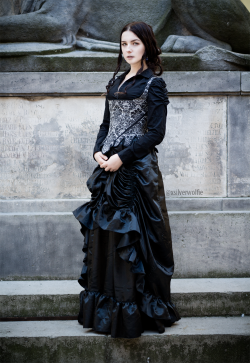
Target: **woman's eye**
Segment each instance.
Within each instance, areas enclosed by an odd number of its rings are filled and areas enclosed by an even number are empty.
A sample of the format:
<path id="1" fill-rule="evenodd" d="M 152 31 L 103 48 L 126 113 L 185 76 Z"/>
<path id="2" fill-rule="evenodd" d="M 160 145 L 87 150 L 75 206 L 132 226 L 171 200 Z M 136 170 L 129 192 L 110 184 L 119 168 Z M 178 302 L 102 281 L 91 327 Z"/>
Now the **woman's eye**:
<path id="1" fill-rule="evenodd" d="M 133 45 L 139 45 L 139 43 L 138 42 L 134 42 Z M 123 46 L 124 46 L 128 45 L 125 43 L 120 44 Z"/>

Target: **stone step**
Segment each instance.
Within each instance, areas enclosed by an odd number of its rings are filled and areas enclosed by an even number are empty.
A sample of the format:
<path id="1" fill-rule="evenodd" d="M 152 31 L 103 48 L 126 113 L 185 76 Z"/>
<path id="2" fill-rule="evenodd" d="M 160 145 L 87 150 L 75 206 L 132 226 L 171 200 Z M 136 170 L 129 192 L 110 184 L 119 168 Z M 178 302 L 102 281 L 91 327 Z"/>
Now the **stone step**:
<path id="1" fill-rule="evenodd" d="M 114 339 L 107 335 L 93 333 L 90 329 L 85 329 L 76 321 L 56 321 L 0 322 L 0 341 L 1 345 L 0 358 L 2 363 L 51 363 L 66 363 L 70 362 L 79 363 L 187 363 L 250 363 L 250 317 L 193 317 L 191 318 L 183 318 L 162 334 L 148 331 L 144 332 L 140 338 L 132 339 Z"/>
<path id="2" fill-rule="evenodd" d="M 79 309 L 79 294 L 82 288 L 76 280 L 58 280 L 56 281 L 0 281 L 0 303 L 1 305 L 0 318 L 23 317 L 76 317 Z M 182 317 L 203 316 L 233 316 L 250 315 L 250 278 L 201 278 L 199 279 L 172 279 L 171 289 L 172 293 L 172 300 L 176 305 Z"/>

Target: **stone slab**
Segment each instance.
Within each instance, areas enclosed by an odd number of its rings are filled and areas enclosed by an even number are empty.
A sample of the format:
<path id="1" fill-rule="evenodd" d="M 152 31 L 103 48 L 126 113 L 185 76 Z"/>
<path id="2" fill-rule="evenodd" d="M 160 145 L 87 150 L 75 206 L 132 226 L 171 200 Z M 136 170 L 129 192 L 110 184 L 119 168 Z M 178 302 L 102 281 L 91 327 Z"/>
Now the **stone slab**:
<path id="1" fill-rule="evenodd" d="M 3 58 L 0 59 L 0 71 L 4 72 L 88 72 L 97 71 L 114 72 L 117 66 L 118 53 L 87 51 L 76 50 L 66 54 L 35 55 Z M 220 54 L 214 57 L 214 49 L 208 54 L 200 49 L 196 54 L 190 53 L 162 53 L 161 56 L 163 70 L 172 72 L 181 71 L 249 71 L 250 67 L 247 55 L 238 57 L 236 53 L 232 53 L 228 60 L 227 54 Z M 121 68 L 124 69 L 128 66 L 124 61 Z"/>
<path id="2" fill-rule="evenodd" d="M 249 317 L 240 318 L 236 317 L 227 318 L 219 317 L 210 317 L 208 318 L 184 318 L 176 323 L 163 334 L 152 332 L 144 332 L 140 338 L 132 339 L 115 339 L 90 332 L 75 321 L 17 322 L 0 323 L 1 331 L 1 362 L 32 362 L 41 363 L 45 362 L 65 363 L 70 361 L 91 363 L 122 363 L 126 362 L 139 363 L 149 362 L 166 363 L 166 354 L 170 363 L 190 363 L 195 361 L 229 363 L 248 363 L 250 354 L 250 337 L 249 333 L 250 321 Z"/>
<path id="3" fill-rule="evenodd" d="M 69 294 L 73 295 L 78 294 L 84 289 L 79 284 L 77 280 L 58 280 L 46 281 L 43 280 L 39 281 L 0 281 L 0 296 L 18 296 L 57 295 L 64 295 Z M 199 278 L 194 279 L 172 279 L 171 284 L 171 293 L 177 294 L 186 293 L 184 294 L 195 293 L 222 293 L 243 292 L 250 293 L 250 278 Z"/>
<path id="4" fill-rule="evenodd" d="M 250 72 L 242 72 L 241 75 L 241 88 L 242 94 L 250 94 Z"/>
<path id="5" fill-rule="evenodd" d="M 13 95 L 56 94 L 100 94 L 106 92 L 106 85 L 113 75 L 113 72 L 95 71 L 97 72 L 5 72 L 0 73 L 0 82 L 1 84 L 0 95 Z M 171 72 L 164 71 L 162 75 L 167 84 L 169 94 L 200 94 L 240 94 L 241 90 L 241 72 L 223 71 Z"/>
<path id="6" fill-rule="evenodd" d="M 38 94 L 42 95 L 46 94 L 57 95 L 67 94 L 80 95 L 86 94 L 87 95 L 106 93 L 106 86 L 108 82 L 112 77 L 113 73 L 111 72 L 36 72 L 16 72 L 7 73 L 0 73 L 1 91 L 0 89 L 1 95 L 7 94 L 16 95 L 14 94 L 31 95 Z"/>
<path id="7" fill-rule="evenodd" d="M 0 200 L 0 209 L 1 213 L 18 213 L 61 212 L 69 212 L 75 209 L 80 205 L 90 201 L 90 198 L 81 198 L 77 199 L 16 199 Z M 167 210 L 170 211 L 250 211 L 250 198 L 226 198 L 166 198 Z"/>
<path id="8" fill-rule="evenodd" d="M 104 97 L 48 98 L 30 99 L 9 97 L 1 99 L 0 134 L 0 161 L 1 183 L 0 192 L 1 198 L 67 198 L 90 197 L 90 193 L 86 185 L 86 181 L 97 165 L 92 154 L 97 133 L 103 118 L 104 106 Z"/>
<path id="9" fill-rule="evenodd" d="M 20 56 L 38 54 L 44 54 L 71 52 L 75 47 L 71 45 L 66 45 L 51 43 L 31 42 L 23 43 L 19 42 L 21 43 L 1 43 L 0 46 L 0 57 L 5 57 Z"/>
<path id="10" fill-rule="evenodd" d="M 84 51 L 78 51 L 57 55 L 53 54 L 47 55 L 36 55 L 17 57 L 0 58 L 0 72 L 111 72 L 113 73 L 117 66 L 117 53 Z M 127 70 L 127 64 L 123 63 L 121 71 Z"/>
<path id="11" fill-rule="evenodd" d="M 63 280 L 59 281 L 0 281 L 0 302 L 1 306 L 0 319 L 19 317 L 77 317 L 79 309 L 79 294 L 82 288 L 76 280 Z M 172 279 L 171 286 L 171 299 L 177 307 L 181 317 L 202 316 L 233 316 L 250 315 L 250 278 L 208 279 L 200 278 L 198 279 Z"/>
<path id="12" fill-rule="evenodd" d="M 172 96 L 170 100 L 165 138 L 161 144 L 157 146 L 159 151 L 158 157 L 159 161 L 159 166 L 162 172 L 166 197 L 223 197 L 227 195 L 226 186 L 226 132 L 227 102 L 226 97 L 207 96 L 201 97 L 185 96 L 187 97 L 174 97 Z"/>
<path id="13" fill-rule="evenodd" d="M 52 213 L 42 214 L 29 214 L 11 215 L 1 215 L 0 225 L 2 229 L 0 243 L 2 250 L 0 260 L 1 272 L 1 276 L 7 276 L 16 280 L 30 278 L 34 280 L 41 279 L 56 279 L 74 279 L 78 278 L 82 267 L 83 252 L 81 251 L 83 243 L 83 237 L 80 232 L 80 223 L 69 213 L 54 214 Z"/>
<path id="14" fill-rule="evenodd" d="M 0 176 L 1 180 L 0 195 L 1 199 L 16 198 L 41 199 L 90 198 L 90 193 L 85 183 L 97 165 L 92 155 L 98 129 L 103 119 L 104 103 L 104 97 L 81 96 L 75 97 L 36 97 L 32 98 L 16 97 L 1 97 L 0 102 L 2 112 L 0 118 Z M 165 138 L 158 148 L 159 165 L 163 175 L 166 197 L 225 197 L 227 193 L 226 186 L 226 136 L 227 98 L 219 96 L 188 97 L 172 96 L 170 100 Z"/>
<path id="15" fill-rule="evenodd" d="M 229 167 L 228 176 L 228 197 L 250 197 L 250 140 L 249 136 L 250 132 L 250 98 L 246 96 L 239 97 L 230 97 L 228 105 L 228 163 Z"/>
<path id="16" fill-rule="evenodd" d="M 193 317 L 182 319 L 166 329 L 164 333 L 159 335 L 159 332 L 149 331 L 142 333 L 142 336 L 155 336 L 160 337 L 178 335 L 182 336 L 205 335 L 225 335 L 229 334 L 233 335 L 250 336 L 249 326 L 250 328 L 250 317 L 209 317 L 201 317 L 199 318 Z M 48 337 L 90 336 L 100 337 L 99 336 L 111 337 L 107 334 L 98 334 L 83 328 L 81 325 L 74 321 L 49 321 L 17 322 L 1 322 L 0 325 L 1 329 L 0 333 L 0 337 Z"/>
<path id="17" fill-rule="evenodd" d="M 164 72 L 162 77 L 166 82 L 170 93 L 179 93 L 187 95 L 190 94 L 225 94 L 240 94 L 240 82 L 241 72 L 233 71 L 204 71 L 188 72 L 180 71 L 178 72 Z"/>
<path id="18" fill-rule="evenodd" d="M 250 217 L 248 212 L 215 212 L 170 212 L 170 224 L 172 232 L 173 248 L 175 259 L 175 278 L 185 277 L 183 276 L 192 277 L 248 277 L 250 272 L 249 264 L 250 252 L 249 247 Z M 206 274 L 202 274 L 206 269 Z"/>
<path id="19" fill-rule="evenodd" d="M 78 279 L 82 266 L 83 255 L 82 250 L 83 238 L 80 232 L 80 225 L 71 213 L 47 213 L 4 213 L 0 215 L 1 240 L 0 245 L 0 279 L 5 280 L 42 280 L 65 279 Z M 250 267 L 249 263 L 250 253 L 249 249 L 250 219 L 249 212 L 169 212 L 169 216 L 172 235 L 175 264 L 174 278 L 250 277 Z"/>
<path id="20" fill-rule="evenodd" d="M 233 210 L 237 211 L 244 210 L 249 210 L 250 204 L 250 198 L 224 198 L 222 202 L 222 210 L 229 210 L 233 211 Z"/>

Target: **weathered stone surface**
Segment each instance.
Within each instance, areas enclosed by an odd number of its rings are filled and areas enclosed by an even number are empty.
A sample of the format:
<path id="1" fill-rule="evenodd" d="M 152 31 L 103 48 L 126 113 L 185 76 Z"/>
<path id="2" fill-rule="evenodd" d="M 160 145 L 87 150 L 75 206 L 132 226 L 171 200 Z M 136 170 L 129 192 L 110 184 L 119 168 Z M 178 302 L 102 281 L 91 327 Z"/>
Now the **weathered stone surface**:
<path id="1" fill-rule="evenodd" d="M 45 0 L 41 3 L 34 0 L 27 1 L 16 2 L 11 6 L 9 0 L 2 0 L 2 5 L 0 9 L 0 42 L 62 42 L 66 44 L 75 44 L 76 36 L 88 38 L 101 41 L 119 42 L 119 37 L 122 26 L 136 19 L 151 24 L 160 46 L 165 41 L 168 35 L 174 34 L 187 36 L 187 43 L 191 35 L 195 35 L 197 43 L 201 39 L 209 41 L 220 47 L 231 46 L 235 52 L 248 53 L 249 49 L 248 39 L 250 35 L 250 14 L 247 8 L 238 0 L 215 0 L 194 2 L 190 0 L 185 1 L 179 0 L 165 0 L 151 1 L 139 0 L 127 2 L 119 2 L 118 6 L 116 0 L 108 0 L 104 3 L 100 0 L 94 0 L 87 4 L 82 0 L 78 0 L 70 4 L 66 1 Z M 106 22 L 111 17 L 113 21 Z M 222 11 L 225 7 L 226 11 Z"/>
<path id="2" fill-rule="evenodd" d="M 71 361 L 75 363 L 122 363 L 126 362 L 137 363 L 153 362 L 166 363 L 166 355 L 171 363 L 211 362 L 230 363 L 248 363 L 250 354 L 249 346 L 250 342 L 249 330 L 250 318 L 231 317 L 229 318 L 217 317 L 207 318 L 184 318 L 170 328 L 166 328 L 165 334 L 159 334 L 155 332 L 144 332 L 140 338 L 130 339 L 116 339 L 100 334 L 95 334 L 79 325 L 76 321 L 51 321 L 29 322 L 1 322 L 1 362 L 12 363 L 28 363 L 32 362 L 41 363 L 45 362 L 62 363 L 67 363 Z"/>
<path id="3" fill-rule="evenodd" d="M 199 59 L 204 68 L 211 69 L 217 69 L 218 66 L 222 70 L 250 70 L 250 54 L 244 54 L 232 52 L 228 50 L 222 49 L 218 47 L 212 46 L 209 46 L 199 49 L 195 54 Z M 248 48 L 248 52 L 250 51 Z"/>
<path id="4" fill-rule="evenodd" d="M 0 194 L 2 198 L 58 198 L 89 197 L 89 192 L 86 185 L 86 181 L 97 165 L 92 154 L 98 128 L 102 121 L 104 108 L 104 97 L 92 97 L 86 98 L 82 97 L 74 98 L 69 97 L 61 98 L 37 98 L 29 99 L 13 98 L 1 98 L 1 153 L 1 185 Z"/>
<path id="5" fill-rule="evenodd" d="M 0 44 L 0 57 L 21 56 L 25 55 L 38 54 L 47 54 L 60 53 L 69 52 L 73 50 L 75 48 L 71 45 L 67 45 L 50 43 L 41 43 L 38 42 L 34 43 L 4 43 Z"/>
<path id="6" fill-rule="evenodd" d="M 195 36 L 190 35 L 186 36 L 170 35 L 166 40 L 162 46 L 161 48 L 164 52 L 185 53 L 194 53 L 200 49 L 202 48 L 210 45 L 214 46 L 215 44 L 214 42 L 210 40 L 202 39 L 201 37 Z M 225 49 L 232 50 L 232 48 L 229 44 L 221 42 L 220 47 Z"/>
<path id="7" fill-rule="evenodd" d="M 200 198 L 166 198 L 167 206 L 168 211 L 250 211 L 250 198 Z M 86 198 L 82 199 L 28 199 L 0 200 L 0 209 L 1 213 L 22 213 L 53 212 L 68 212 L 74 210 L 81 204 L 88 202 L 90 198 Z"/>
<path id="8" fill-rule="evenodd" d="M 2 251 L 0 259 L 1 275 L 7 278 L 16 280 L 29 278 L 34 280 L 47 279 L 78 279 L 82 266 L 83 252 L 82 254 L 83 237 L 80 232 L 80 225 L 78 221 L 74 220 L 71 213 L 46 213 L 38 214 L 30 214 L 10 215 L 1 215 L 0 226 L 2 231 L 0 243 Z"/>
<path id="9" fill-rule="evenodd" d="M 78 207 L 79 205 L 89 201 L 90 198 L 81 199 L 22 199 L 4 200 L 0 200 L 0 209 L 1 213 L 27 213 L 48 212 L 67 212 L 72 211 Z"/>
<path id="10" fill-rule="evenodd" d="M 231 197 L 241 196 L 248 197 L 250 196 L 250 141 L 249 137 L 250 131 L 250 99 L 246 96 L 239 97 L 232 97 L 229 99 L 228 116 L 228 132 L 229 136 L 228 149 L 228 161 L 229 165 L 228 186 L 228 195 Z"/>
<path id="11" fill-rule="evenodd" d="M 248 212 L 189 212 L 170 212 L 170 221 L 173 243 L 173 248 L 175 260 L 175 271 L 174 278 L 189 277 L 246 277 L 250 276 L 249 260 L 250 256 L 249 246 L 250 220 Z"/>
<path id="12" fill-rule="evenodd" d="M 0 73 L 1 95 L 13 95 L 17 94 L 21 95 L 48 94 L 66 94 L 77 95 L 101 94 L 106 91 L 105 87 L 108 82 L 113 76 L 113 72 L 5 72 Z M 169 94 L 184 94 L 182 95 L 195 94 L 199 95 L 206 94 L 229 94 L 240 95 L 241 89 L 241 79 L 245 78 L 244 73 L 236 72 L 198 71 L 196 72 L 164 72 L 161 77 L 166 81 Z"/>
<path id="13" fill-rule="evenodd" d="M 0 71 L 3 72 L 105 72 L 114 72 L 117 66 L 117 53 L 82 51 L 73 51 L 75 52 L 57 55 L 53 54 L 49 55 L 44 55 L 36 56 L 38 55 L 2 58 L 0 60 Z M 127 63 L 124 62 L 121 68 L 121 71 L 127 69 Z"/>
<path id="14" fill-rule="evenodd" d="M 181 20 L 181 22 L 191 34 L 203 39 L 205 39 L 212 42 L 219 47 L 225 47 L 225 43 L 230 44 L 234 52 L 244 53 L 248 54 L 249 50 L 250 24 L 250 14 L 247 8 L 238 0 L 232 0 L 229 2 L 226 0 L 209 0 L 211 1 L 201 0 L 195 3 L 191 0 L 181 1 L 183 0 L 172 0 L 172 6 L 177 17 Z"/>
<path id="15" fill-rule="evenodd" d="M 78 95 L 101 94 L 106 92 L 106 86 L 108 82 L 114 74 L 110 72 L 56 72 L 19 72 L 13 73 L 0 73 L 2 87 L 1 90 L 2 95 L 7 94 L 22 94 L 27 95 L 42 94 L 49 94 L 53 95 L 62 94 Z"/>
<path id="16" fill-rule="evenodd" d="M 250 72 L 242 72 L 241 75 L 241 88 L 242 94 L 250 94 Z"/>
<path id="17" fill-rule="evenodd" d="M 101 40 L 91 39 L 87 38 L 89 37 L 84 37 L 78 36 L 77 39 L 76 44 L 77 48 L 93 51 L 111 52 L 115 53 L 119 53 L 120 49 L 120 43 L 110 42 Z"/>
<path id="18" fill-rule="evenodd" d="M 250 209 L 250 198 L 224 198 L 222 201 L 222 210 L 229 211 L 249 211 Z"/>
<path id="19" fill-rule="evenodd" d="M 83 238 L 80 232 L 80 225 L 71 213 L 22 213 L 18 214 L 0 214 L 0 224 L 1 232 L 0 251 L 0 264 L 1 268 L 0 277 L 4 280 L 78 279 L 82 266 L 82 260 L 84 256 L 82 252 Z M 249 212 L 191 212 L 169 212 L 170 225 L 172 233 L 175 268 L 174 278 L 235 277 L 250 277 L 250 272 L 249 260 L 250 256 L 249 247 L 250 223 Z"/>
<path id="20" fill-rule="evenodd" d="M 166 197 L 191 197 L 225 196 L 226 190 L 226 98 L 222 97 L 195 97 L 171 97 L 165 138 L 162 143 L 158 146 L 159 152 L 158 156 L 159 160 L 159 165 L 163 175 Z"/>
<path id="21" fill-rule="evenodd" d="M 74 51 L 72 52 L 63 54 L 39 55 L 24 56 L 3 58 L 0 59 L 0 72 L 114 72 L 117 66 L 118 53 L 86 51 Z M 165 53 L 161 54 L 163 71 L 240 71 L 249 70 L 249 62 L 244 60 L 247 55 L 243 55 L 239 58 L 235 52 L 232 56 L 233 62 L 231 62 L 225 54 L 227 61 L 223 58 L 225 53 L 221 52 L 208 54 L 207 49 L 204 53 L 202 49 L 194 54 L 190 53 Z M 123 71 L 128 68 L 128 64 L 123 62 L 121 69 Z M 239 60 L 240 64 L 236 64 Z"/>
<path id="22" fill-rule="evenodd" d="M 63 280 L 59 281 L 0 281 L 0 303 L 1 305 L 0 318 L 23 317 L 62 317 L 67 316 L 76 318 L 79 311 L 79 294 L 83 289 L 76 280 Z M 240 316 L 243 312 L 246 316 L 250 314 L 250 306 L 249 302 L 250 292 L 250 278 L 208 279 L 201 278 L 197 279 L 172 279 L 171 284 L 171 299 L 175 304 L 181 317 L 204 316 Z"/>
<path id="23" fill-rule="evenodd" d="M 92 153 L 98 129 L 103 117 L 104 103 L 104 97 L 85 97 L 35 98 L 6 97 L 1 99 L 1 130 L 0 139 L 1 153 L 0 176 L 2 181 L 0 191 L 1 198 L 5 199 L 12 198 L 87 198 L 91 195 L 85 183 L 97 165 L 93 158 Z M 226 196 L 226 97 L 220 97 L 188 97 L 184 99 L 179 97 L 172 97 L 169 110 L 165 140 L 159 146 L 159 164 L 162 171 L 167 197 L 191 197 Z"/>
<path id="24" fill-rule="evenodd" d="M 206 71 L 188 72 L 183 72 L 163 72 L 162 78 L 166 81 L 169 93 L 178 94 L 182 94 L 186 96 L 189 94 L 195 94 L 199 95 L 206 94 L 240 94 L 240 81 L 241 73 L 239 72 Z"/>

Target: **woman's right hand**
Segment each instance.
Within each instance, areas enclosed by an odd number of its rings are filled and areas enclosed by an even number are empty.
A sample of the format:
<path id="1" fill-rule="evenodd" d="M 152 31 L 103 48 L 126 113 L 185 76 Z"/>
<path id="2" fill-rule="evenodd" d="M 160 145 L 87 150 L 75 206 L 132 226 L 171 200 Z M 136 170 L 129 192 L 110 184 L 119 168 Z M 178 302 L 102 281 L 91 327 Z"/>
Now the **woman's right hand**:
<path id="1" fill-rule="evenodd" d="M 102 153 L 100 150 L 98 153 L 97 151 L 94 155 L 95 160 L 100 164 L 98 165 L 102 165 L 103 162 L 109 159 L 108 158 L 106 155 L 102 154 Z"/>

